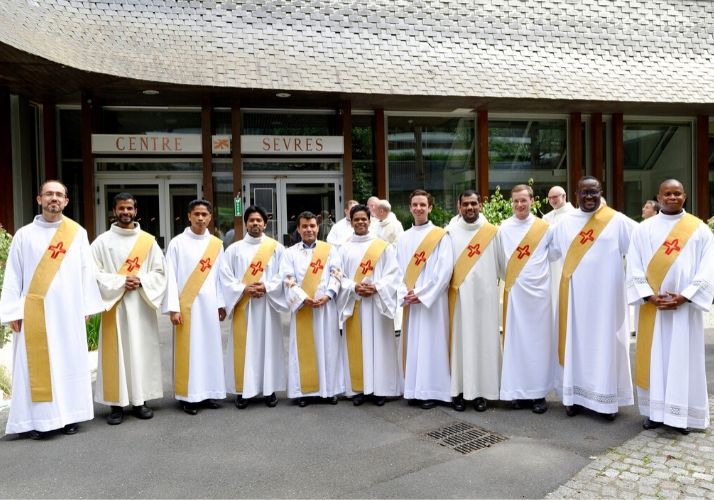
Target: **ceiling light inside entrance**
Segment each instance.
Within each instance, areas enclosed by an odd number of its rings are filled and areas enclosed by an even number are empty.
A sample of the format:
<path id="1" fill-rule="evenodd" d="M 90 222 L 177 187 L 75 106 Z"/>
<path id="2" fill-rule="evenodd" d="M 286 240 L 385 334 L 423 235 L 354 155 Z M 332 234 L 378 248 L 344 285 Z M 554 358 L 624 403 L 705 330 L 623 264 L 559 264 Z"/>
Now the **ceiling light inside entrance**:
<path id="1" fill-rule="evenodd" d="M 145 95 L 158 95 L 160 92 L 158 90 L 151 89 L 147 89 L 142 91 L 142 93 Z"/>
<path id="2" fill-rule="evenodd" d="M 277 96 L 275 97 L 283 98 L 287 98 L 291 97 L 291 94 L 286 92 L 279 92 L 275 94 Z"/>

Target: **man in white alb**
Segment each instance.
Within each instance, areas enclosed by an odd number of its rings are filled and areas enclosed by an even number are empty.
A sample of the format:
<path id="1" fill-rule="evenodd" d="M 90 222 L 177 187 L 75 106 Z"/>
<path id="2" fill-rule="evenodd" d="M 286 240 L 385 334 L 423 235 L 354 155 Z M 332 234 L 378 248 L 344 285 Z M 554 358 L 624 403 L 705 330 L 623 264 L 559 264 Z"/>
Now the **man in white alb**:
<path id="1" fill-rule="evenodd" d="M 415 190 L 410 195 L 410 211 L 414 219 L 414 226 L 402 234 L 397 241 L 397 259 L 404 278 L 398 294 L 399 305 L 404 307 L 402 331 L 405 380 L 404 397 L 412 404 L 418 404 L 424 409 L 435 408 L 436 401 L 451 402 L 450 392 L 448 302 L 446 293 L 451 277 L 453 262 L 451 239 L 445 230 L 434 225 L 427 217 L 433 208 L 433 197 L 425 190 Z"/>
<path id="2" fill-rule="evenodd" d="M 298 406 L 305 407 L 311 398 L 318 397 L 332 404 L 337 404 L 337 396 L 345 391 L 342 358 L 342 342 L 340 336 L 335 299 L 340 289 L 341 265 L 337 250 L 328 243 L 317 240 L 318 229 L 317 218 L 312 212 L 303 212 L 297 217 L 298 229 L 302 241 L 287 249 L 280 263 L 280 274 L 286 299 L 291 311 L 288 363 L 288 398 L 297 399 Z"/>
<path id="3" fill-rule="evenodd" d="M 174 347 L 174 366 L 175 396 L 187 414 L 196 415 L 200 407 L 214 409 L 220 407 L 214 399 L 224 399 L 226 395 L 220 322 L 224 320 L 226 315 L 223 298 L 218 279 L 223 252 L 223 241 L 210 234 L 208 229 L 212 216 L 213 206 L 208 200 L 198 199 L 190 202 L 188 206 L 188 218 L 190 225 L 185 231 L 172 239 L 167 249 L 166 262 L 168 285 L 162 309 L 165 314 L 169 314 L 171 322 L 175 326 Z"/>
<path id="4" fill-rule="evenodd" d="M 614 420 L 620 407 L 634 404 L 629 359 L 629 334 L 625 287 L 624 258 L 629 247 L 631 235 L 636 223 L 623 214 L 601 204 L 601 184 L 595 177 L 587 176 L 580 179 L 577 186 L 578 209 L 562 217 L 554 229 L 550 247 L 551 258 L 563 262 L 563 271 L 559 287 L 559 299 L 556 309 L 556 329 L 558 333 L 558 353 L 559 367 L 557 371 L 556 390 L 562 397 L 568 416 L 574 416 L 584 407 L 599 413 L 609 420 Z"/>
<path id="5" fill-rule="evenodd" d="M 567 201 L 566 191 L 560 186 L 555 185 L 548 191 L 548 201 L 552 208 L 552 210 L 543 216 L 543 220 L 547 222 L 552 226 L 556 225 L 561 218 L 567 214 L 575 210 L 571 203 Z"/>
<path id="6" fill-rule="evenodd" d="M 361 405 L 367 397 L 373 397 L 375 404 L 382 406 L 388 397 L 402 396 L 403 380 L 398 357 L 398 345 L 393 326 L 394 317 L 397 310 L 397 291 L 401 282 L 401 273 L 396 262 L 396 252 L 393 246 L 369 233 L 369 211 L 366 206 L 356 205 L 351 209 L 350 216 L 355 233 L 339 250 L 343 272 L 338 307 L 345 345 L 344 365 L 346 395 L 351 396 L 355 406 Z"/>
<path id="7" fill-rule="evenodd" d="M 671 178 L 660 185 L 658 200 L 661 205 L 660 213 L 642 222 L 634 231 L 627 259 L 628 280 L 627 293 L 629 303 L 639 305 L 635 374 L 640 413 L 646 417 L 642 427 L 649 430 L 665 424 L 685 434 L 692 428 L 703 429 L 709 427 L 710 419 L 705 364 L 705 351 L 703 315 L 710 310 L 714 293 L 714 239 L 708 226 L 684 210 L 687 195 L 681 182 Z"/>
<path id="8" fill-rule="evenodd" d="M 134 416 L 140 419 L 151 419 L 154 411 L 145 404 L 148 400 L 161 398 L 163 394 L 158 329 L 158 311 L 162 303 L 167 284 L 164 256 L 154 237 L 143 231 L 135 220 L 137 215 L 136 199 L 130 193 L 119 193 L 114 197 L 113 211 L 117 221 L 91 244 L 91 249 L 98 269 L 97 278 L 106 310 L 102 315 L 99 345 L 99 361 L 95 391 L 95 401 L 111 407 L 106 422 L 111 425 L 123 423 L 123 407 L 131 404 Z"/>
<path id="9" fill-rule="evenodd" d="M 354 200 L 349 200 L 345 202 L 344 213 L 345 216 L 334 224 L 327 236 L 326 241 L 334 246 L 338 247 L 349 239 L 353 233 L 353 229 L 350 220 L 349 214 L 352 207 L 358 204 L 358 202 Z"/>
<path id="10" fill-rule="evenodd" d="M 499 307 L 498 268 L 499 244 L 496 227 L 488 223 L 480 212 L 481 206 L 479 193 L 468 189 L 459 196 L 459 216 L 446 227 L 451 238 L 453 247 L 454 269 L 449 289 L 449 304 L 451 337 L 451 393 L 454 410 L 465 411 L 464 400 L 473 402 L 475 411 L 486 411 L 487 400 L 499 400 L 501 360 L 498 311 Z"/>
<path id="11" fill-rule="evenodd" d="M 267 407 L 275 407 L 278 401 L 275 392 L 286 390 L 286 374 L 282 324 L 280 314 L 289 312 L 283 295 L 283 285 L 279 275 L 279 266 L 285 250 L 281 244 L 264 234 L 268 219 L 266 211 L 261 206 L 253 205 L 244 210 L 244 220 L 247 232 L 243 239 L 231 245 L 226 251 L 221 268 L 221 282 L 227 310 L 231 312 L 231 330 L 226 357 L 226 381 L 228 392 L 236 394 L 235 404 L 238 409 L 246 409 L 251 399 L 261 394 Z"/>
<path id="12" fill-rule="evenodd" d="M 12 240 L 6 265 L 0 305 L 0 322 L 9 323 L 14 333 L 12 400 L 6 427 L 7 434 L 28 432 L 31 439 L 43 439 L 51 430 L 60 429 L 62 433 L 70 435 L 78 432 L 80 422 L 90 420 L 94 417 L 85 325 L 85 317 L 103 310 L 86 231 L 76 223 L 61 214 L 69 202 L 66 187 L 58 181 L 45 181 L 36 200 L 42 211 L 31 223 L 18 230 Z"/>
<path id="13" fill-rule="evenodd" d="M 530 404 L 534 413 L 541 414 L 548 410 L 545 398 L 554 388 L 554 373 L 556 360 L 555 337 L 553 333 L 553 315 L 548 256 L 548 248 L 551 235 L 548 229 L 548 224 L 532 214 L 533 192 L 530 186 L 522 184 L 512 187 L 511 200 L 514 215 L 502 223 L 498 232 L 500 246 L 499 270 L 504 282 L 503 315 L 503 359 L 500 396 L 502 400 L 511 401 L 514 408 L 518 409 Z"/>
<path id="14" fill-rule="evenodd" d="M 391 210 L 391 204 L 386 200 L 378 200 L 375 210 L 377 221 L 377 223 L 373 226 L 376 237 L 386 241 L 392 245 L 397 239 L 404 231 L 401 222 L 397 219 L 395 215 Z"/>

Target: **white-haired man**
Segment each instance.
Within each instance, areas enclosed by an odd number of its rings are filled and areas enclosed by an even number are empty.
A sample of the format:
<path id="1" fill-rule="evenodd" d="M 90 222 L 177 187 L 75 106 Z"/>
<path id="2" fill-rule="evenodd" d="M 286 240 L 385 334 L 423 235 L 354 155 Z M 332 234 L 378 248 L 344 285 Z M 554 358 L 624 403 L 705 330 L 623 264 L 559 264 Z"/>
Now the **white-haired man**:
<path id="1" fill-rule="evenodd" d="M 404 231 L 402 224 L 391 211 L 391 204 L 386 200 L 378 200 L 374 211 L 376 215 L 377 221 L 374 225 L 375 232 L 375 236 L 391 244 L 395 242 L 399 235 L 403 233 Z"/>

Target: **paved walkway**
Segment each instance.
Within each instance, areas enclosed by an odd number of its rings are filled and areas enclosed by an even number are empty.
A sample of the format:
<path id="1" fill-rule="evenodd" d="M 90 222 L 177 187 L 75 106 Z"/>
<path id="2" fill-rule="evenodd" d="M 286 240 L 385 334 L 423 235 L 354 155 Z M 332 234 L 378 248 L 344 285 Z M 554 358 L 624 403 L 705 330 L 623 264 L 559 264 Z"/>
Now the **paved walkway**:
<path id="1" fill-rule="evenodd" d="M 584 468 L 570 480 L 551 493 L 545 498 L 568 498 L 583 497 L 612 498 L 649 498 L 714 497 L 714 435 L 709 428 L 706 432 L 693 432 L 686 436 L 666 427 L 662 427 L 655 430 L 645 431 L 621 445 L 611 449 Z M 714 412 L 714 398 L 710 394 L 710 412 Z"/>

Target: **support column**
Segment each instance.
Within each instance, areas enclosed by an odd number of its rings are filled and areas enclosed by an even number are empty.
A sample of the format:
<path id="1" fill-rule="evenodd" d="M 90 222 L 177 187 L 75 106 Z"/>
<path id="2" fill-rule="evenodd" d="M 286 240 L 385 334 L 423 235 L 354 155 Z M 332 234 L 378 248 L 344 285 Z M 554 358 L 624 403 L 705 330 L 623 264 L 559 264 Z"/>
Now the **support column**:
<path id="1" fill-rule="evenodd" d="M 202 100 L 201 119 L 202 135 L 201 139 L 202 149 L 202 172 L 203 198 L 213 203 L 213 188 L 212 175 L 213 171 L 212 158 L 212 136 L 214 128 L 211 101 L 210 97 L 204 97 Z M 209 226 L 209 231 L 213 234 L 215 225 L 213 218 Z"/>
<path id="2" fill-rule="evenodd" d="M 485 110 L 477 112 L 476 134 L 477 176 L 477 189 L 480 194 L 482 199 L 489 195 L 489 163 L 488 150 L 489 146 L 488 141 L 488 111 Z"/>
<path id="3" fill-rule="evenodd" d="M 592 175 L 600 180 L 603 186 L 603 190 L 606 192 L 607 179 L 604 178 L 604 159 L 603 124 L 602 113 L 593 113 L 590 118 L 590 130 L 591 158 Z"/>
<path id="4" fill-rule="evenodd" d="M 696 210 L 696 215 L 706 221 L 711 215 L 709 184 L 709 115 L 697 115 L 696 132 L 696 162 L 695 179 L 696 199 L 697 203 Z M 694 211 L 694 208 L 689 209 Z"/>
<path id="5" fill-rule="evenodd" d="M 80 123 L 80 139 L 82 155 L 82 185 L 83 189 L 82 198 L 82 215 L 78 221 L 87 231 L 90 242 L 95 238 L 95 209 L 96 205 L 95 198 L 94 171 L 91 138 L 95 116 L 95 105 L 97 110 L 100 108 L 94 102 L 91 94 L 85 93 L 82 96 Z"/>
<path id="6" fill-rule="evenodd" d="M 241 143 L 241 117 L 240 102 L 238 98 L 235 98 L 232 103 L 231 108 L 232 159 L 233 185 L 233 197 L 242 196 L 242 166 Z M 243 234 L 243 221 L 242 217 L 234 217 L 234 241 L 241 238 Z"/>
<path id="7" fill-rule="evenodd" d="M 344 151 L 343 154 L 343 199 L 341 200 L 343 204 L 353 197 L 353 182 L 352 159 L 352 126 L 351 101 L 342 101 L 340 109 L 340 116 L 339 127 L 343 136 Z M 340 216 L 342 207 L 336 207 L 336 216 Z"/>
<path id="8" fill-rule="evenodd" d="M 10 96 L 9 92 L 4 89 L 0 89 L 0 183 L 3 187 L 3 194 L 0 198 L 0 224 L 10 233 L 14 233 L 15 229 L 14 220 L 14 210 L 13 208 L 14 198 L 13 194 L 14 190 L 12 175 L 12 131 Z"/>
<path id="9" fill-rule="evenodd" d="M 375 112 L 375 149 L 376 183 L 377 196 L 381 199 L 387 199 L 387 146 L 386 122 L 384 109 L 377 109 Z"/>
<path id="10" fill-rule="evenodd" d="M 575 192 L 579 180 L 584 174 L 584 170 L 582 160 L 582 118 L 580 112 L 571 112 L 569 119 L 568 150 L 568 185 L 566 189 L 567 193 Z"/>
<path id="11" fill-rule="evenodd" d="M 609 201 L 611 207 L 619 211 L 624 211 L 624 118 L 622 113 L 614 113 L 612 116 L 612 152 L 613 156 L 612 167 L 612 187 L 613 199 Z"/>

